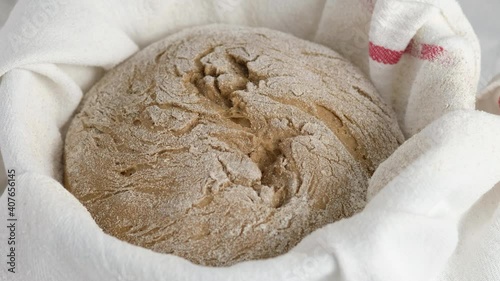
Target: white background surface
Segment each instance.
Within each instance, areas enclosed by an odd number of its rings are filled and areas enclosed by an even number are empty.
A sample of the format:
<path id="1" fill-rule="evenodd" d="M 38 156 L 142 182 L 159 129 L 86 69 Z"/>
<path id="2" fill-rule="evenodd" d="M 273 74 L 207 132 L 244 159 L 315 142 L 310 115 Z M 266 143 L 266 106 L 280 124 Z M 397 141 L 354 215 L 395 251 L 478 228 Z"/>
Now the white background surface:
<path id="1" fill-rule="evenodd" d="M 2 26 L 6 19 L 10 10 L 13 6 L 15 2 L 15 0 L 0 0 L 0 26 Z"/>
<path id="2" fill-rule="evenodd" d="M 482 73 L 479 88 L 480 89 L 484 88 L 494 76 L 500 72 L 500 0 L 459 0 L 458 2 L 462 5 L 462 9 L 469 19 L 480 41 L 482 54 L 481 66 Z"/>

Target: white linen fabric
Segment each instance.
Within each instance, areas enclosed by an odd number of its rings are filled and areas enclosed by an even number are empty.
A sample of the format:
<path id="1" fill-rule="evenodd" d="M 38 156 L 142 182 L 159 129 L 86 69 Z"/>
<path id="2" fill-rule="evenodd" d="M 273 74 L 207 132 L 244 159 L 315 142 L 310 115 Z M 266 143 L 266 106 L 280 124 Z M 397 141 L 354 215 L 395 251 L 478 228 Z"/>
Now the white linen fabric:
<path id="1" fill-rule="evenodd" d="M 500 188 L 494 185 L 500 181 L 500 170 L 495 167 L 500 160 L 500 116 L 475 110 L 475 98 L 479 75 L 480 52 L 477 38 L 457 3 L 451 0 L 336 0 L 254 0 L 114 0 L 102 1 L 51 0 L 47 1 L 19 0 L 0 33 L 0 147 L 6 169 L 16 169 L 16 274 L 0 270 L 0 280 L 382 280 L 460 280 L 500 280 L 500 209 Z M 65 128 L 84 92 L 109 69 L 145 46 L 183 28 L 209 23 L 225 23 L 274 28 L 329 46 L 354 62 L 371 78 L 383 97 L 395 110 L 400 125 L 408 139 L 372 176 L 369 189 L 370 202 L 361 213 L 315 231 L 287 254 L 267 260 L 243 262 L 227 268 L 209 268 L 196 265 L 176 256 L 160 254 L 123 242 L 103 233 L 83 206 L 61 185 L 62 171 L 61 158 Z M 6 222 L 8 193 L 4 192 L 0 200 L 0 221 Z M 3 227 L 0 233 L 0 241 L 7 241 L 10 233 Z M 1 253 L 8 252 L 9 244 L 1 243 Z"/>

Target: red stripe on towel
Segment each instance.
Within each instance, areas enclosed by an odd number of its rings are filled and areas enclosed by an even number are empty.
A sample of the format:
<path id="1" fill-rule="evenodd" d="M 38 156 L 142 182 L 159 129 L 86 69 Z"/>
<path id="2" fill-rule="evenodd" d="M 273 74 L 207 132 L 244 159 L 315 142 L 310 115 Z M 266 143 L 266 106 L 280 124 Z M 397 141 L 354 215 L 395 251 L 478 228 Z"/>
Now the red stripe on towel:
<path id="1" fill-rule="evenodd" d="M 382 46 L 376 45 L 371 42 L 369 42 L 369 56 L 375 61 L 385 64 L 396 64 L 400 59 L 404 52 L 405 51 L 397 51 L 386 48 Z"/>
<path id="2" fill-rule="evenodd" d="M 408 54 L 412 56 L 423 60 L 434 61 L 439 57 L 445 52 L 444 48 L 441 46 L 429 44 L 422 43 L 422 44 L 415 43 L 412 39 L 404 50 L 400 51 L 392 50 L 379 45 L 374 44 L 371 42 L 369 42 L 369 55 L 371 59 L 380 63 L 392 65 L 398 63 L 401 58 L 403 54 Z"/>
<path id="3" fill-rule="evenodd" d="M 427 44 L 421 44 L 421 50 L 419 58 L 426 60 L 433 61 L 438 57 L 444 52 L 444 48 L 440 46 Z"/>

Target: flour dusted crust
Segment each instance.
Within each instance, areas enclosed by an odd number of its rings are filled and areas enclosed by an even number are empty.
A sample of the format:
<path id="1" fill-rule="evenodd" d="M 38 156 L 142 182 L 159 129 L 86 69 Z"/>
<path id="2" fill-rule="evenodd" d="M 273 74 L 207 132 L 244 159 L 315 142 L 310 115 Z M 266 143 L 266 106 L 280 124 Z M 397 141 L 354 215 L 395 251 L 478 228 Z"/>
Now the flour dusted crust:
<path id="1" fill-rule="evenodd" d="M 190 29 L 171 36 L 146 48 L 110 71 L 86 94 L 79 112 L 70 125 L 65 144 L 65 185 L 87 208 L 99 226 L 107 233 L 120 239 L 158 252 L 175 254 L 202 265 L 224 266 L 247 260 L 272 257 L 285 253 L 309 233 L 327 224 L 352 215 L 364 207 L 368 180 L 375 168 L 395 150 L 404 139 L 392 112 L 380 99 L 372 85 L 359 70 L 333 50 L 280 32 L 264 29 L 213 25 Z"/>

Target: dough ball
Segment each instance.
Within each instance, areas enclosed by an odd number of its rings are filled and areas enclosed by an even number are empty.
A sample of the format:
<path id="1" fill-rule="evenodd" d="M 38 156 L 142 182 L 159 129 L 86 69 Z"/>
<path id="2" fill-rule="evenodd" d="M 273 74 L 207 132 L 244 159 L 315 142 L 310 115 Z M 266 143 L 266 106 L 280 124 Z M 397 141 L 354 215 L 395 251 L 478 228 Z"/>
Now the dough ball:
<path id="1" fill-rule="evenodd" d="M 337 53 L 325 47 L 276 31 L 259 28 L 212 25 L 182 31 L 144 49 L 110 71 L 86 95 L 68 130 L 65 146 L 65 185 L 85 206 L 103 231 L 122 240 L 157 252 L 178 255 L 198 264 L 213 266 L 227 266 L 241 261 L 273 257 L 285 253 L 311 232 L 327 224 L 353 215 L 364 207 L 368 180 L 377 166 L 389 156 L 404 139 L 392 111 L 384 104 L 373 86 L 361 71 Z"/>

